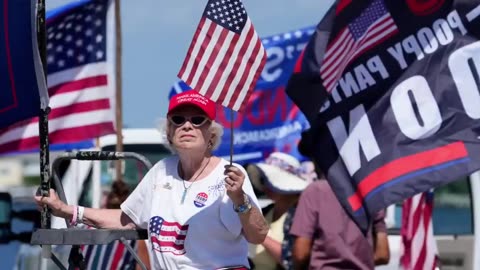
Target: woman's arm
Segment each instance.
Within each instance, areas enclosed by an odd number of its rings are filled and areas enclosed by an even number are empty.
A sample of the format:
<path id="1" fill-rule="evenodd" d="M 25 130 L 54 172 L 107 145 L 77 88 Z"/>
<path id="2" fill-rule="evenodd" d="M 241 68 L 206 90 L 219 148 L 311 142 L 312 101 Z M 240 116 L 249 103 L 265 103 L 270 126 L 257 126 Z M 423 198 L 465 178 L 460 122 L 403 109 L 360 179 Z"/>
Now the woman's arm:
<path id="1" fill-rule="evenodd" d="M 250 210 L 242 213 L 238 213 L 241 222 L 243 233 L 247 241 L 253 244 L 259 244 L 263 243 L 267 235 L 269 228 L 267 223 L 260 209 L 252 204 Z M 243 186 L 245 179 L 245 175 L 242 170 L 234 166 L 227 165 L 224 174 L 226 175 L 225 182 L 226 193 L 233 202 L 234 207 L 244 205 L 249 198 L 243 191 Z"/>
<path id="2" fill-rule="evenodd" d="M 132 229 L 136 227 L 132 220 L 124 213 L 119 209 L 103 209 L 85 208 L 83 216 L 83 223 L 90 225 L 97 228 L 124 229 Z M 49 197 L 36 196 L 35 199 L 38 206 L 42 207 L 43 205 L 47 205 L 51 210 L 53 215 L 58 217 L 65 218 L 68 220 L 72 219 L 74 211 L 76 211 L 76 207 L 72 205 L 68 205 L 59 199 L 55 191 L 51 188 Z"/>
<path id="3" fill-rule="evenodd" d="M 282 265 L 282 260 L 281 256 L 282 250 L 282 244 L 276 240 L 272 238 L 267 235 L 266 239 L 265 240 L 262 244 L 262 245 L 265 249 L 277 263 L 277 264 Z"/>
<path id="4" fill-rule="evenodd" d="M 266 237 L 269 229 L 265 219 L 262 213 L 257 207 L 252 205 L 251 209 L 245 213 L 238 213 L 242 226 L 243 234 L 248 242 L 254 244 L 262 244 Z M 240 205 L 244 203 L 243 198 L 241 202 L 237 202 L 233 201 L 234 205 Z"/>
<path id="5" fill-rule="evenodd" d="M 136 226 L 129 216 L 124 213 L 121 209 L 103 209 L 85 208 L 83 219 L 83 223 L 97 228 L 114 229 L 132 229 L 136 228 Z"/>

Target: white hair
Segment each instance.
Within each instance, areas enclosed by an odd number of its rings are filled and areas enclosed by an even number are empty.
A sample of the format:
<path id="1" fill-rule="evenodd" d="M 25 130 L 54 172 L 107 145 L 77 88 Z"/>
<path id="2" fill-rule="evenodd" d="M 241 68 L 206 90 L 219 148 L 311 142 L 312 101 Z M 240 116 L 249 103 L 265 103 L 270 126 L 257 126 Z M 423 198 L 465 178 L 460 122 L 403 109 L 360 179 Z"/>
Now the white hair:
<path id="1" fill-rule="evenodd" d="M 215 121 L 211 121 L 210 127 L 209 128 L 209 132 L 213 135 L 211 151 L 217 150 L 220 145 L 222 137 L 224 133 L 224 131 L 223 126 Z M 174 147 L 168 137 L 168 133 L 171 126 L 171 124 L 167 119 L 163 118 L 158 121 L 157 128 L 160 132 L 163 139 L 167 142 L 167 146 L 172 152 L 176 152 Z"/>
<path id="2" fill-rule="evenodd" d="M 212 121 L 209 129 L 212 134 L 214 135 L 212 143 L 213 143 L 212 147 L 212 151 L 217 150 L 220 145 L 224 131 L 223 126 L 215 121 Z"/>
<path id="3" fill-rule="evenodd" d="M 175 149 L 172 146 L 168 138 L 167 133 L 168 132 L 167 128 L 168 124 L 167 125 L 168 121 L 166 118 L 162 118 L 158 120 L 157 121 L 157 129 L 160 133 L 162 140 L 166 142 L 165 146 L 172 152 L 175 153 Z"/>

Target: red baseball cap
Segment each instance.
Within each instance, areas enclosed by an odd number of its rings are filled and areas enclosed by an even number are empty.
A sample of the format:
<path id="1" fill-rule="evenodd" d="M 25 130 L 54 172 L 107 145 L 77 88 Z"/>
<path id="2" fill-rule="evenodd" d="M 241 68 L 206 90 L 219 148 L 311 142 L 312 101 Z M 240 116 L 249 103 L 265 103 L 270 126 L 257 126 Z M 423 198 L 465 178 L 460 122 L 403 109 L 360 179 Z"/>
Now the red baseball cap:
<path id="1" fill-rule="evenodd" d="M 215 120 L 216 116 L 216 106 L 214 102 L 194 90 L 189 90 L 175 95 L 170 99 L 167 115 L 168 115 L 174 110 L 181 106 L 189 105 L 194 106 L 202 110 L 210 120 Z"/>

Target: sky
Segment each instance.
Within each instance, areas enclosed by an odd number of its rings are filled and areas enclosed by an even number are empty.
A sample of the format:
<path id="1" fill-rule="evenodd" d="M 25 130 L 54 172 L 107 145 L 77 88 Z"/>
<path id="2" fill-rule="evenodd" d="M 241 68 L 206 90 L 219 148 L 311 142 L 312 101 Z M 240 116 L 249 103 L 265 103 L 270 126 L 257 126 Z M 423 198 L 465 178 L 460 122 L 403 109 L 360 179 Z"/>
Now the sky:
<path id="1" fill-rule="evenodd" d="M 154 127 L 158 119 L 165 116 L 168 104 L 168 94 L 184 59 L 194 33 L 206 4 L 207 0 L 121 0 L 123 63 L 122 81 L 123 115 L 124 126 L 132 128 L 145 128 Z M 260 37 L 265 37 L 317 24 L 331 4 L 332 0 L 243 0 L 244 5 Z M 46 0 L 47 11 L 73 1 L 71 0 Z"/>

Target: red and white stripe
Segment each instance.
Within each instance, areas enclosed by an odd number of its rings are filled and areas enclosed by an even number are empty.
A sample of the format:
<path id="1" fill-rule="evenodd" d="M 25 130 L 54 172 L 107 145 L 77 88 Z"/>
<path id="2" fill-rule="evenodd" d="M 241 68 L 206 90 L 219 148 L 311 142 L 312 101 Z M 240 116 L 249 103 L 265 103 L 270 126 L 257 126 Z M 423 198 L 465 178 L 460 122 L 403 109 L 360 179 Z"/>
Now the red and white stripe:
<path id="1" fill-rule="evenodd" d="M 401 231 L 403 246 L 403 254 L 401 258 L 401 267 L 405 270 L 425 270 L 436 269 L 437 265 L 437 259 L 438 251 L 436 241 L 434 237 L 432 222 L 433 199 L 427 199 L 427 193 L 422 193 L 406 200 L 403 205 L 402 210 L 402 224 Z"/>
<path id="2" fill-rule="evenodd" d="M 115 241 L 106 245 L 85 245 L 81 246 L 81 250 L 85 260 L 87 270 L 91 270 L 102 269 L 103 266 L 104 269 L 115 270 L 130 269 L 134 262 L 131 255 L 126 247 L 121 241 Z M 128 241 L 131 247 L 135 250 L 137 249 L 135 241 Z"/>
<path id="3" fill-rule="evenodd" d="M 103 62 L 70 69 L 48 75 L 47 79 L 50 98 L 49 131 L 49 140 L 51 144 L 76 142 L 100 136 L 114 132 L 114 115 L 111 103 L 114 91 L 108 81 L 107 70 L 108 64 Z M 0 153 L 33 149 L 39 147 L 38 116 L 18 123 L 0 131 Z"/>
<path id="4" fill-rule="evenodd" d="M 376 45 L 382 42 L 398 32 L 398 29 L 389 12 L 370 26 L 362 37 L 357 40 L 354 39 L 348 27 L 345 28 L 327 48 L 321 68 L 321 76 L 324 81 L 323 84 L 329 93 L 332 91 L 341 77 L 346 67 L 357 57 Z"/>
<path id="5" fill-rule="evenodd" d="M 225 28 L 217 24 L 205 17 L 203 17 L 200 22 L 178 76 L 191 87 L 210 99 L 234 110 L 238 111 L 243 110 L 266 62 L 266 52 L 249 18 L 240 35 Z"/>
<path id="6" fill-rule="evenodd" d="M 158 235 L 151 233 L 151 238 L 152 244 L 154 249 L 163 252 L 169 252 L 175 255 L 182 255 L 186 253 L 184 245 L 188 230 L 189 225 L 181 225 L 176 222 L 171 222 L 163 221 L 161 225 L 160 232 Z"/>
<path id="7" fill-rule="evenodd" d="M 87 270 L 101 269 L 103 266 L 103 269 L 115 270 L 130 269 L 134 261 L 126 246 L 120 241 L 115 241 L 105 245 L 83 245 L 79 247 L 84 257 L 85 262 Z M 127 240 L 127 243 L 131 246 L 133 250 L 137 251 L 137 242 L 133 240 Z M 81 227 L 88 229 L 97 229 L 87 225 L 78 225 Z"/>

